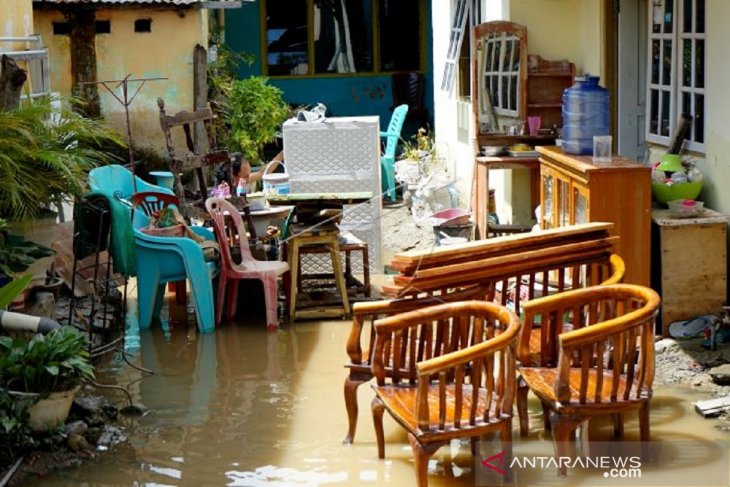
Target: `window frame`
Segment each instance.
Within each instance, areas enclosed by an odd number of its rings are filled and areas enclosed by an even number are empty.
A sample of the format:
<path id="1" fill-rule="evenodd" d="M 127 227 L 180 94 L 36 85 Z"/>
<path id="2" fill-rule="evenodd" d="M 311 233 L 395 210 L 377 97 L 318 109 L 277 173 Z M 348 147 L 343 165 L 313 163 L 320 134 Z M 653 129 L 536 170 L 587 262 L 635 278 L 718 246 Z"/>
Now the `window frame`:
<path id="1" fill-rule="evenodd" d="M 705 27 L 702 33 L 697 32 L 697 0 L 663 0 L 660 4 L 648 3 L 648 23 L 646 101 L 646 120 L 645 136 L 648 143 L 664 146 L 668 146 L 672 135 L 675 130 L 682 112 L 681 108 L 683 94 L 688 93 L 691 97 L 691 112 L 693 116 L 689 133 L 683 147 L 692 152 L 705 153 L 707 140 L 706 121 L 706 111 L 707 103 L 706 90 L 707 78 L 706 73 L 707 1 L 704 5 L 705 17 Z M 658 83 L 653 83 L 653 41 L 660 41 L 659 55 L 661 59 L 665 41 L 672 41 L 669 83 L 664 83 L 662 66 L 660 62 Z M 660 8 L 662 16 L 666 13 L 666 2 L 673 2 L 672 33 L 653 33 L 654 17 L 654 8 Z M 692 53 L 691 86 L 683 86 L 683 44 L 687 39 L 691 42 Z M 703 53 L 704 86 L 700 88 L 695 87 L 697 57 L 695 51 L 698 39 L 705 42 Z M 697 112 L 695 106 L 697 94 L 703 97 L 702 113 L 703 117 L 703 142 L 695 142 L 696 124 L 694 117 Z M 669 125 L 667 135 L 661 135 L 662 106 L 661 95 L 664 91 L 669 93 Z M 657 91 L 659 95 L 657 111 L 657 133 L 652 133 L 652 91 Z M 685 2 L 692 2 L 692 23 L 690 32 L 684 32 Z"/>
<path id="2" fill-rule="evenodd" d="M 307 4 L 307 17 L 306 21 L 307 29 L 307 55 L 308 74 L 298 74 L 276 75 L 269 74 L 268 63 L 266 10 L 266 0 L 260 0 L 259 5 L 260 35 L 260 64 L 262 74 L 273 79 L 299 79 L 345 77 L 361 77 L 389 75 L 404 70 L 381 70 L 379 26 L 380 22 L 379 9 L 379 0 L 370 0 L 373 17 L 372 27 L 373 31 L 373 70 L 350 73 L 317 73 L 314 58 L 314 39 L 311 34 L 313 30 L 314 0 L 304 0 Z M 418 69 L 412 71 L 424 73 L 427 65 L 426 40 L 426 9 L 425 0 L 417 0 L 419 4 L 419 14 L 418 18 L 420 35 L 419 40 L 419 52 Z"/>

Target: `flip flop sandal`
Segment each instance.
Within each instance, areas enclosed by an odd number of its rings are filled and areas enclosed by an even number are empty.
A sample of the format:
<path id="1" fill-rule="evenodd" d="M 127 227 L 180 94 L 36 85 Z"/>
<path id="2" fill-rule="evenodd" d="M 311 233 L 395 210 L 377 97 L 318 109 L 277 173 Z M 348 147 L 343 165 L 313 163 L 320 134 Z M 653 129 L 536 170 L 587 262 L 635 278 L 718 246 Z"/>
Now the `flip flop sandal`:
<path id="1" fill-rule="evenodd" d="M 704 315 L 685 321 L 679 321 L 671 323 L 669 327 L 669 333 L 672 338 L 692 338 L 701 334 L 704 330 L 710 326 L 715 318 L 715 315 Z"/>

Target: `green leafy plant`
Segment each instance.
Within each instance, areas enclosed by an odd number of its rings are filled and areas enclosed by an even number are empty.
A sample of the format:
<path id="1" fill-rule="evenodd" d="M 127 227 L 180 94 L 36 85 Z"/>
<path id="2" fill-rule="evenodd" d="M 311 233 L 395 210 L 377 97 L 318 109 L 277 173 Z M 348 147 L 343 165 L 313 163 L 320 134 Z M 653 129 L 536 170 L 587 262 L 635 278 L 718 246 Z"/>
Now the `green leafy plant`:
<path id="1" fill-rule="evenodd" d="M 256 166 L 263 158 L 263 149 L 266 144 L 275 140 L 279 127 L 289 115 L 288 105 L 283 101 L 281 90 L 269 84 L 265 77 L 254 76 L 243 80 L 237 80 L 232 84 L 228 98 L 229 108 L 222 115 L 231 132 L 228 148 L 242 153 L 243 157 Z"/>
<path id="2" fill-rule="evenodd" d="M 424 128 L 420 128 L 411 138 L 413 142 L 403 141 L 403 146 L 402 159 L 421 160 L 427 157 L 433 158 L 437 157 L 437 153 L 433 136 Z"/>
<path id="3" fill-rule="evenodd" d="M 24 271 L 37 260 L 54 254 L 53 250 L 49 248 L 33 242 L 28 241 L 20 236 L 9 234 L 7 230 L 8 226 L 7 220 L 0 218 L 0 274 L 9 275 Z"/>
<path id="4" fill-rule="evenodd" d="M 94 368 L 90 362 L 84 335 L 72 327 L 64 327 L 50 331 L 47 335 L 38 334 L 29 340 L 6 337 L 0 337 L 0 387 L 15 391 L 39 393 L 42 399 L 52 392 L 69 390 L 84 381 L 94 379 Z"/>
<path id="5" fill-rule="evenodd" d="M 19 406 L 15 400 L 4 390 L 0 388 L 0 469 L 7 467 L 28 450 L 37 444 L 32 435 L 32 433 L 27 421 L 27 404 Z"/>
<path id="6" fill-rule="evenodd" d="M 0 287 L 0 309 L 5 309 L 19 294 L 23 292 L 33 278 L 33 274 L 28 273 Z"/>
<path id="7" fill-rule="evenodd" d="M 80 196 L 86 189 L 87 174 L 91 168 L 112 160 L 104 147 L 124 145 L 122 139 L 100 121 L 86 118 L 72 111 L 68 103 L 62 102 L 59 107 L 52 105 L 51 100 L 45 97 L 25 104 L 18 109 L 0 113 L 0 216 L 15 220 L 20 220 L 35 217 L 43 210 L 64 197 Z"/>

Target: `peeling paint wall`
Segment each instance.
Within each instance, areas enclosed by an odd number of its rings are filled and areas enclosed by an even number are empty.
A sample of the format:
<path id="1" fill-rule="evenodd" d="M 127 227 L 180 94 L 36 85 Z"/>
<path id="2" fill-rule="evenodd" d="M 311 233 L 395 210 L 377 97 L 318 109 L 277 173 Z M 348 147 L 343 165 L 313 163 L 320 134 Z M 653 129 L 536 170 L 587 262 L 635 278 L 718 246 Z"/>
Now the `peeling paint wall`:
<path id="1" fill-rule="evenodd" d="M 33 15 L 32 0 L 1 0 L 2 4 L 0 7 L 0 37 L 18 37 L 27 36 L 33 33 Z M 9 51 L 16 50 L 27 47 L 24 43 L 0 43 L 0 51 Z"/>
<path id="2" fill-rule="evenodd" d="M 109 20 L 111 33 L 96 35 L 97 65 L 97 80 L 120 79 L 131 73 L 132 78 L 165 77 L 169 80 L 147 82 L 133 102 L 130 114 L 135 145 L 150 148 L 161 154 L 166 154 L 164 139 L 160 126 L 156 99 L 161 96 L 165 101 L 168 113 L 193 109 L 193 51 L 196 43 L 207 47 L 208 30 L 207 11 L 198 9 L 174 10 L 162 10 L 150 8 L 101 9 L 96 12 L 96 20 Z M 37 10 L 35 14 L 35 30 L 42 35 L 49 50 L 52 90 L 68 94 L 71 90 L 69 39 L 66 35 L 53 35 L 52 23 L 64 20 L 61 11 Z M 126 134 L 123 108 L 107 91 L 100 87 L 102 114 L 121 133 Z M 134 24 L 136 19 L 152 19 L 151 33 L 135 33 Z"/>

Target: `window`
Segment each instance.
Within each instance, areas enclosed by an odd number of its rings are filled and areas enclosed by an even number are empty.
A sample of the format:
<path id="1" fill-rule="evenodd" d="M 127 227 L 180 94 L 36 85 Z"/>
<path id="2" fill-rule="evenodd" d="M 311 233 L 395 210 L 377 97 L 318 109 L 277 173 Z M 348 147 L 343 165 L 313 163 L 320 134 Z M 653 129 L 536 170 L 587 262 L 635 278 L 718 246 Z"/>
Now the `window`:
<path id="1" fill-rule="evenodd" d="M 490 34 L 486 41 L 486 48 L 482 51 L 485 57 L 482 64 L 484 66 L 483 81 L 485 89 L 489 92 L 495 112 L 499 115 L 519 117 L 520 52 L 520 38 L 502 31 Z M 488 99 L 483 101 L 488 104 Z"/>
<path id="2" fill-rule="evenodd" d="M 421 65 L 421 34 L 420 16 L 422 0 L 265 0 L 265 45 L 266 73 L 271 76 L 312 75 L 409 71 L 418 70 Z"/>
<path id="3" fill-rule="evenodd" d="M 70 23 L 68 22 L 54 22 L 52 23 L 53 29 L 53 34 L 56 35 L 69 35 L 70 33 Z"/>
<path id="4" fill-rule="evenodd" d="M 111 29 L 110 22 L 109 20 L 99 20 L 95 21 L 95 33 L 98 34 L 110 34 Z"/>
<path id="5" fill-rule="evenodd" d="M 652 7 L 649 39 L 650 45 L 647 108 L 647 140 L 656 143 L 667 144 L 682 114 L 689 115 L 691 122 L 685 147 L 691 150 L 703 151 L 705 140 L 705 0 L 653 0 Z"/>
<path id="6" fill-rule="evenodd" d="M 137 33 L 151 33 L 151 27 L 152 19 L 148 18 L 146 19 L 139 19 L 135 20 L 134 27 L 134 31 Z"/>
<path id="7" fill-rule="evenodd" d="M 468 98 L 471 96 L 471 76 L 470 72 L 471 66 L 471 28 L 478 25 L 482 22 L 481 5 L 480 0 L 471 0 L 472 4 L 470 9 L 469 16 L 468 30 L 463 33 L 464 37 L 459 54 L 458 65 L 458 76 L 457 93 L 459 97 Z"/>

